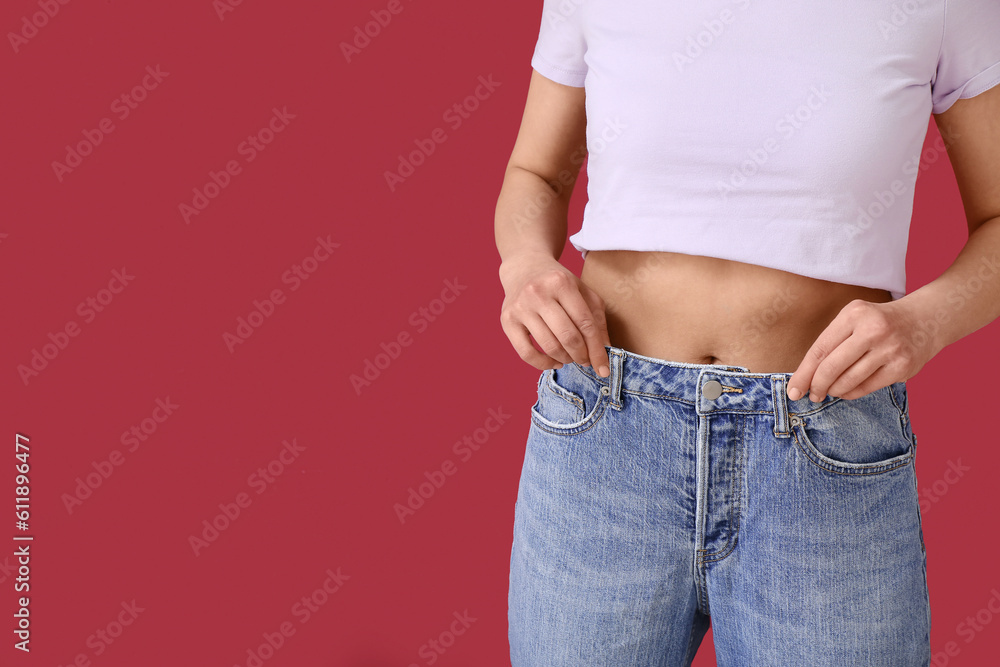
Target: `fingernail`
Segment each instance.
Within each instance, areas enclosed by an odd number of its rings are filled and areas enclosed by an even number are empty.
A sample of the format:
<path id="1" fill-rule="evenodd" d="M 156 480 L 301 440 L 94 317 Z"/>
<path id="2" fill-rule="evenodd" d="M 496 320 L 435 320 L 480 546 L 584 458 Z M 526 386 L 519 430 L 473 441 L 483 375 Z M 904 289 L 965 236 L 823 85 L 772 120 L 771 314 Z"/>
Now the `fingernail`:
<path id="1" fill-rule="evenodd" d="M 802 392 L 797 388 L 789 388 L 788 395 L 791 400 L 797 400 L 801 398 Z"/>
<path id="2" fill-rule="evenodd" d="M 822 401 L 823 399 L 817 395 L 813 393 L 810 393 L 810 401 L 814 403 L 818 403 Z"/>
<path id="3" fill-rule="evenodd" d="M 599 374 L 603 377 L 608 377 L 610 374 L 610 370 L 608 366 L 606 365 L 602 365 L 599 369 Z"/>

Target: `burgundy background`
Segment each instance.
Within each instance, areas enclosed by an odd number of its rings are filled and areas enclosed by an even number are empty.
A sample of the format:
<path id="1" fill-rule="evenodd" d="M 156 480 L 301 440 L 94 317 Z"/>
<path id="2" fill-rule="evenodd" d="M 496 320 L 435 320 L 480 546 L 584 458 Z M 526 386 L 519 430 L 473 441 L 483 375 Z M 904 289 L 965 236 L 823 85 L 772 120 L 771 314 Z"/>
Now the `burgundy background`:
<path id="1" fill-rule="evenodd" d="M 67 4 L 15 52 L 8 42 L 0 68 L 4 133 L 0 259 L 3 306 L 2 382 L 4 543 L 0 556 L 4 665 L 69 665 L 82 652 L 96 665 L 247 665 L 247 653 L 288 620 L 296 629 L 265 665 L 388 667 L 432 664 L 420 649 L 465 611 L 477 620 L 433 664 L 489 667 L 507 664 L 506 599 L 513 507 L 537 373 L 512 350 L 497 321 L 503 296 L 492 229 L 495 203 L 523 108 L 542 3 L 411 2 L 348 64 L 339 46 L 388 2 L 244 2 L 220 19 L 211 0 L 141 3 L 76 1 Z M 992 325 L 949 347 L 909 382 L 921 490 L 947 489 L 925 514 L 935 653 L 954 640 L 960 654 L 936 664 L 991 665 L 1000 646 L 996 621 L 968 639 L 958 625 L 983 608 L 998 587 L 995 472 L 998 463 L 990 376 L 999 334 Z M 910 291 L 941 274 L 966 241 L 964 215 L 951 167 L 941 158 L 919 177 L 908 264 Z M 14 435 L 31 438 L 31 654 L 13 650 L 14 573 Z M 116 128 L 60 183 L 51 165 L 106 116 Z M 287 300 L 231 354 L 222 337 L 277 287 Z M 187 225 L 177 208 L 234 158 L 243 170 Z M 437 127 L 448 137 L 394 192 L 383 175 Z M 72 319 L 81 331 L 26 386 L 16 370 Z M 403 524 L 392 508 L 448 459 L 457 471 Z M 242 491 L 252 503 L 196 557 L 188 540 Z M 116 449 L 125 461 L 71 514 L 62 497 Z M 294 292 L 280 277 L 327 236 L 341 246 Z M 266 125 L 276 107 L 296 116 L 251 163 L 237 153 L 239 143 Z M 413 340 L 359 395 L 349 380 L 403 331 Z M 123 267 L 136 278 L 89 324 L 76 310 Z M 111 111 L 111 103 L 158 65 L 169 75 L 123 120 Z M 502 85 L 457 129 L 441 115 L 491 75 Z M 259 496 L 247 480 L 293 439 L 305 449 Z M 132 453 L 119 439 L 167 397 L 179 407 Z M 291 607 L 323 584 L 327 568 L 350 577 L 305 624 Z M 132 600 L 144 610 L 100 656 L 86 642 Z M 492 408 L 513 415 L 465 462 L 452 445 L 485 425 Z M 437 298 L 449 278 L 467 287 L 421 332 L 409 316 Z M 11 0 L 0 8 L 0 28 L 8 34 L 39 9 L 36 0 Z M 970 468 L 956 484 L 941 486 L 950 460 Z M 585 179 L 572 206 L 571 229 L 579 227 Z M 696 665 L 713 665 L 711 641 L 705 641 Z M 580 256 L 567 245 L 566 266 L 579 271 Z"/>

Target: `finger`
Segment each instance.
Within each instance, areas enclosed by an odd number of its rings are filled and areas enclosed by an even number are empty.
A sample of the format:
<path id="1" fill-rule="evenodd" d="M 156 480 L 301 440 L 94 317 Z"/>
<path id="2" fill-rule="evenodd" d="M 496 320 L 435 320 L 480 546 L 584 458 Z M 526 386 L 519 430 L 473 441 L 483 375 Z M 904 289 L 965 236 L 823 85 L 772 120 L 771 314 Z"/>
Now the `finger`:
<path id="1" fill-rule="evenodd" d="M 546 354 L 561 364 L 570 363 L 574 361 L 573 357 L 564 347 L 549 325 L 537 312 L 527 312 L 524 317 L 524 323 L 528 328 L 532 336 Z"/>
<path id="2" fill-rule="evenodd" d="M 830 387 L 871 350 L 871 341 L 855 332 L 830 352 L 816 370 L 810 384 L 810 400 L 818 402 L 824 399 L 829 392 Z M 857 379 L 857 383 L 863 380 L 869 375 L 866 374 Z"/>
<path id="3" fill-rule="evenodd" d="M 529 330 L 522 323 L 501 321 L 503 329 L 515 350 L 524 361 L 539 370 L 543 370 L 561 365 L 559 361 L 537 350 L 531 342 Z"/>
<path id="4" fill-rule="evenodd" d="M 607 337 L 607 327 L 599 297 L 595 293 L 589 302 L 579 290 L 562 296 L 559 301 L 575 325 L 577 329 L 583 336 L 589 362 L 601 374 L 601 367 L 609 367 L 606 351 L 604 347 L 604 342 Z"/>
<path id="5" fill-rule="evenodd" d="M 548 328 L 564 351 L 569 354 L 573 361 L 581 365 L 589 365 L 588 351 L 584 337 L 564 308 L 560 301 L 553 300 L 543 305 L 539 312 Z"/>
<path id="6" fill-rule="evenodd" d="M 884 356 L 879 354 L 874 350 L 870 350 L 840 375 L 827 390 L 828 395 L 844 398 L 865 381 L 879 369 L 885 365 Z"/>
<path id="7" fill-rule="evenodd" d="M 789 398 L 796 400 L 804 396 L 808 393 L 817 369 L 833 350 L 851 335 L 854 326 L 841 313 L 828 325 L 808 350 L 799 366 L 790 378 L 786 391 Z"/>
<path id="8" fill-rule="evenodd" d="M 607 315 L 603 298 L 591 290 L 587 289 L 585 296 L 595 317 L 598 330 L 598 352 L 596 357 L 592 354 L 591 358 L 602 377 L 610 377 L 610 363 L 606 346 L 610 347 L 611 343 L 607 323 Z"/>
<path id="9" fill-rule="evenodd" d="M 853 400 L 859 398 L 891 384 L 896 381 L 886 364 L 877 369 L 874 373 L 852 390 L 842 395 L 841 398 L 848 400 Z"/>

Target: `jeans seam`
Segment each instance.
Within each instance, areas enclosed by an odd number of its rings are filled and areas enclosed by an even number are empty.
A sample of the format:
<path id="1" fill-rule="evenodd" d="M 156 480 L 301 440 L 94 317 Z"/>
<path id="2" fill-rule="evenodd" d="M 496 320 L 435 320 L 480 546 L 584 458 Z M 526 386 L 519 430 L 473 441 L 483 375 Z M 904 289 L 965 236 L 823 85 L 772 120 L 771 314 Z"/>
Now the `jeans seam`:
<path id="1" fill-rule="evenodd" d="M 744 423 L 743 433 L 741 437 L 738 459 L 734 463 L 734 468 L 732 472 L 732 484 L 731 503 L 729 519 L 731 525 L 735 524 L 735 533 L 728 538 L 724 546 L 715 553 L 702 555 L 702 563 L 713 563 L 722 561 L 735 550 L 738 543 L 740 528 L 742 493 L 741 477 L 743 469 L 747 426 L 749 422 L 748 418 Z M 701 553 L 708 550 L 700 549 Z M 711 558 L 704 557 L 711 556 Z"/>
<path id="2" fill-rule="evenodd" d="M 908 431 L 907 424 L 909 418 L 906 411 L 901 404 L 896 398 L 896 392 L 892 385 L 885 387 L 887 388 L 890 398 L 897 410 L 898 414 L 900 429 L 903 437 L 908 440 L 913 444 L 913 439 Z M 912 430 L 912 425 L 909 430 Z"/>

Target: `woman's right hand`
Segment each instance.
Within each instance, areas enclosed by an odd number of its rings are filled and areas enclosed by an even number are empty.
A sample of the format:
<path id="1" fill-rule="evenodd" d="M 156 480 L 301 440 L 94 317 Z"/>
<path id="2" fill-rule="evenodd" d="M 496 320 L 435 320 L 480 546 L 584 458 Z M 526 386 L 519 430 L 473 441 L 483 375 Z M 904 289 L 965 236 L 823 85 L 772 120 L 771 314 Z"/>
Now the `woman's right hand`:
<path id="1" fill-rule="evenodd" d="M 604 346 L 610 345 L 603 299 L 553 257 L 544 253 L 517 256 L 502 262 L 499 272 L 505 294 L 500 319 L 503 330 L 522 359 L 539 370 L 561 367 L 564 363 L 576 362 L 581 365 L 591 365 L 603 378 L 610 375 L 608 356 Z M 539 352 L 532 344 L 529 333 L 545 353 Z"/>

